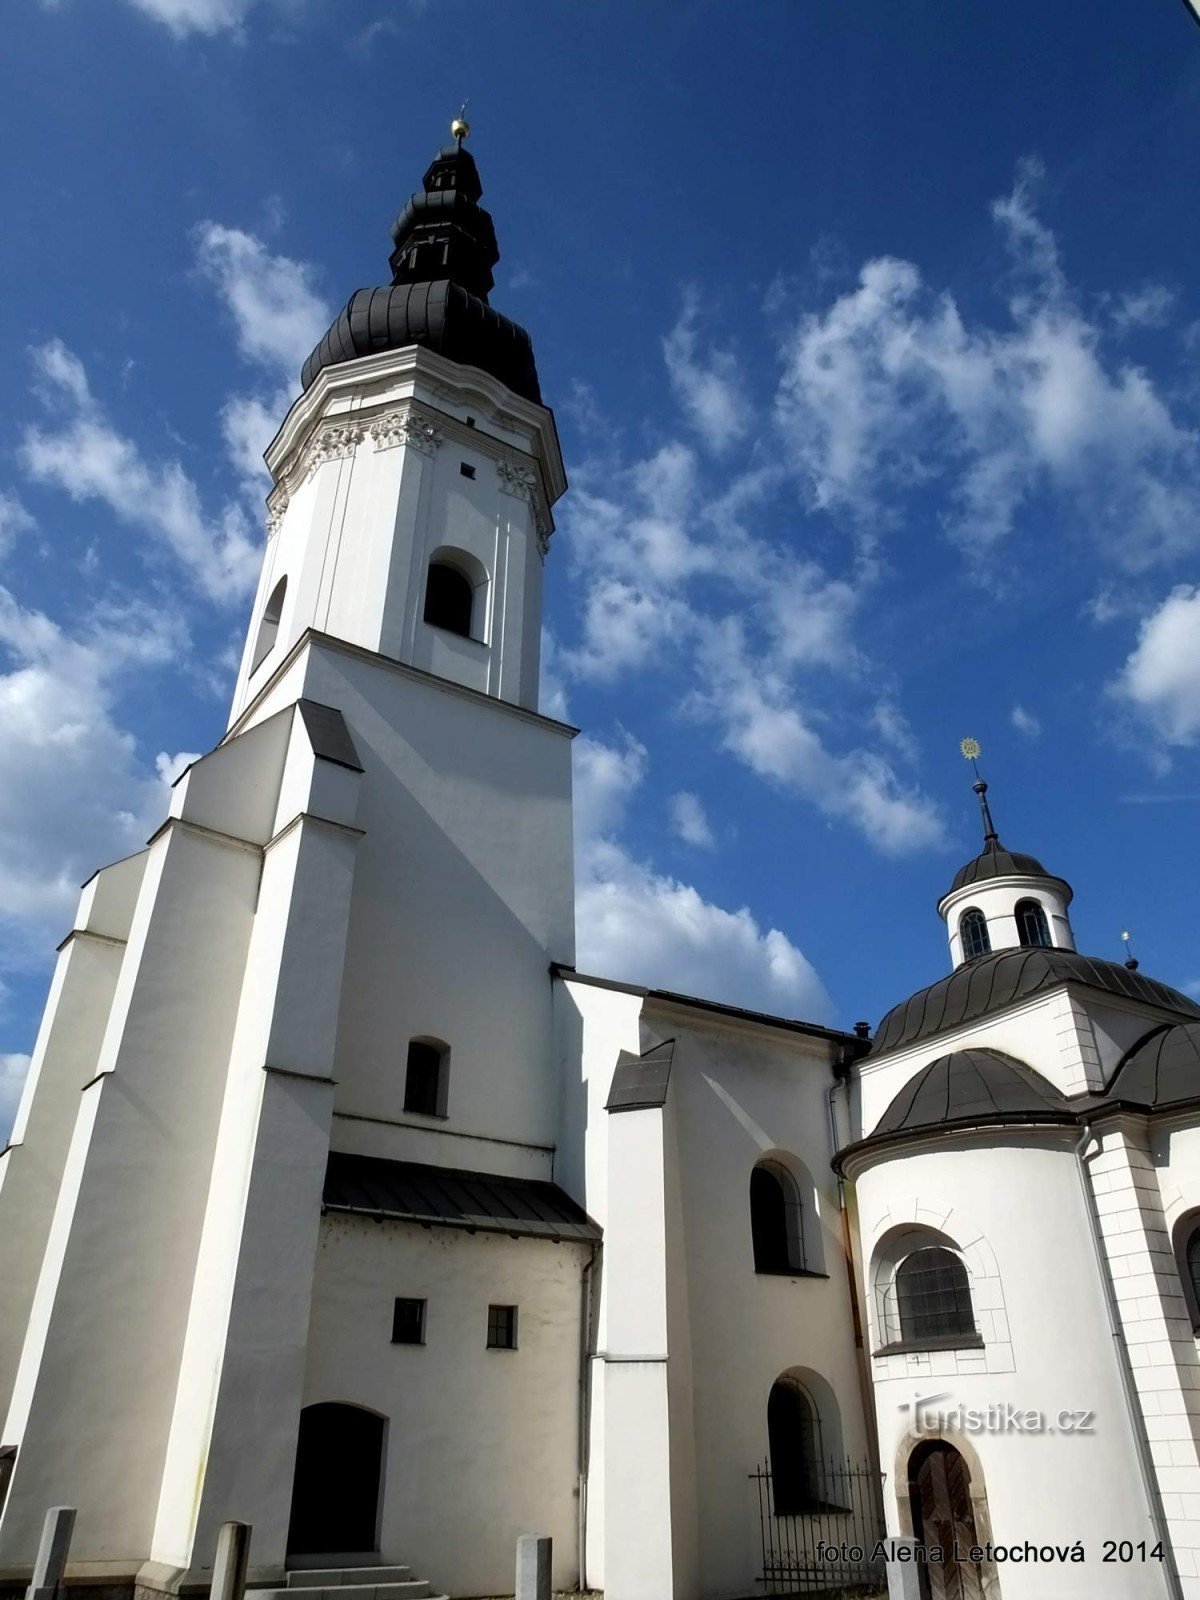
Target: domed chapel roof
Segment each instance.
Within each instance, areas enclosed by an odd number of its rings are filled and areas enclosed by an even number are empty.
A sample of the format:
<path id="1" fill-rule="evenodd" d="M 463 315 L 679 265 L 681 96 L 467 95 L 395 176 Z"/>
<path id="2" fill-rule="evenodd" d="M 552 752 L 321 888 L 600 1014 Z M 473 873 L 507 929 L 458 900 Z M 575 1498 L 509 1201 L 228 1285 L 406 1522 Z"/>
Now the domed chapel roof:
<path id="1" fill-rule="evenodd" d="M 1072 982 L 1177 1013 L 1184 1018 L 1200 1018 L 1200 1006 L 1184 994 L 1123 965 L 1058 948 L 1020 947 L 997 951 L 963 965 L 891 1009 L 879 1024 L 867 1062 L 979 1019 L 1064 982 Z"/>

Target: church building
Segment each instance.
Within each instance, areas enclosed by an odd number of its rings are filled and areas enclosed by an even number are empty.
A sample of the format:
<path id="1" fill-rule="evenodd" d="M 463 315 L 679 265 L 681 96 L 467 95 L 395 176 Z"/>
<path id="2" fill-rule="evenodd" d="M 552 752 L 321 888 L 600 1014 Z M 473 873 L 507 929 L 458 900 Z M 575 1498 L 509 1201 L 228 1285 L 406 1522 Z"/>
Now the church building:
<path id="1" fill-rule="evenodd" d="M 271 477 L 264 560 L 225 736 L 175 783 L 168 814 L 140 853 L 96 870 L 62 943 L 12 1140 L 0 1155 L 0 1600 L 25 1592 L 48 1507 L 78 1508 L 67 1583 L 84 1600 L 204 1594 L 223 1522 L 249 1522 L 251 1600 L 394 1600 L 511 1595 L 517 1536 L 552 1536 L 555 1589 L 602 1591 L 612 1600 L 709 1600 L 886 1589 L 875 1546 L 886 1532 L 962 1556 L 920 1565 L 925 1594 L 996 1600 L 1200 1600 L 1200 1005 L 1137 970 L 1076 952 L 1067 882 L 999 841 L 981 781 L 982 847 L 940 898 L 951 967 L 879 1023 L 847 1032 L 575 970 L 570 728 L 538 710 L 542 577 L 567 476 L 527 332 L 489 304 L 499 249 L 462 122 L 392 226 L 391 283 L 356 291 L 304 365 L 300 392 L 266 454 Z"/>

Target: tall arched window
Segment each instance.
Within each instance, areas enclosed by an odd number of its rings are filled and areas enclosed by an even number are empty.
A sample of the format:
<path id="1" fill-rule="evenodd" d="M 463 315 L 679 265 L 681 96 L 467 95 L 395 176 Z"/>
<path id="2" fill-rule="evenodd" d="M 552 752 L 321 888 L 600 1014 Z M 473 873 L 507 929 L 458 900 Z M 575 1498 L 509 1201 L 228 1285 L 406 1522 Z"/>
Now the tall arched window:
<path id="1" fill-rule="evenodd" d="M 1188 1310 L 1195 1332 L 1200 1336 L 1200 1212 L 1192 1211 L 1177 1220 L 1173 1233 L 1177 1265 Z"/>
<path id="2" fill-rule="evenodd" d="M 972 960 L 989 953 L 991 948 L 986 918 L 978 908 L 972 907 L 964 911 L 960 919 L 959 928 L 963 951 L 964 959 Z"/>
<path id="3" fill-rule="evenodd" d="M 277 639 L 287 584 L 286 575 L 275 585 L 265 606 L 257 637 L 250 671 L 254 672 L 274 647 Z"/>
<path id="4" fill-rule="evenodd" d="M 1032 899 L 1025 899 L 1017 902 L 1014 913 L 1017 926 L 1019 941 L 1022 946 L 1035 947 L 1050 947 L 1051 941 L 1046 915 L 1040 902 Z"/>
<path id="5" fill-rule="evenodd" d="M 472 633 L 474 590 L 470 579 L 458 568 L 444 561 L 435 560 L 430 563 L 427 576 L 424 616 L 425 623 L 465 637 L 470 637 Z"/>
<path id="6" fill-rule="evenodd" d="M 822 1492 L 822 1467 L 824 1453 L 820 1420 L 812 1397 L 797 1379 L 785 1375 L 773 1384 L 768 1401 L 768 1434 L 772 1484 L 773 1511 L 776 1516 L 797 1515 L 820 1510 L 826 1498 Z"/>
<path id="7" fill-rule="evenodd" d="M 806 1269 L 803 1206 L 799 1188 L 794 1177 L 780 1162 L 768 1159 L 757 1164 L 750 1175 L 750 1207 L 754 1264 L 756 1273 L 785 1275 Z"/>
<path id="8" fill-rule="evenodd" d="M 955 1252 L 942 1246 L 931 1246 L 911 1252 L 897 1267 L 894 1281 L 895 1303 L 902 1342 L 916 1344 L 976 1333 L 968 1275 L 964 1264 Z"/>
<path id="9" fill-rule="evenodd" d="M 405 1112 L 428 1116 L 445 1116 L 448 1099 L 448 1087 L 449 1047 L 440 1041 L 429 1039 L 415 1039 L 409 1042 L 407 1056 L 404 1105 Z"/>

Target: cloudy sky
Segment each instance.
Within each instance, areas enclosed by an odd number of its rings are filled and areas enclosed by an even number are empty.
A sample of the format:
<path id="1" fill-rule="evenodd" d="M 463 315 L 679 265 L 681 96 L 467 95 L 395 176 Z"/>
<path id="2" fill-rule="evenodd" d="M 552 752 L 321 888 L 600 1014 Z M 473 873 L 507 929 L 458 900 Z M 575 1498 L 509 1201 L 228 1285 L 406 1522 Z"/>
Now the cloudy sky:
<path id="1" fill-rule="evenodd" d="M 181 762 L 220 738 L 264 534 L 262 451 L 295 393 L 300 361 L 353 288 L 387 281 L 388 229 L 464 98 L 502 252 L 494 303 L 531 329 L 572 477 L 548 564 L 544 708 L 576 722 L 580 967 L 844 1025 L 879 1014 L 946 967 L 934 900 L 979 840 L 960 737 L 979 738 L 1002 837 L 1071 879 L 1080 945 L 1114 958 L 1127 927 L 1146 970 L 1200 994 L 1194 894 L 1200 770 L 1200 32 L 1179 0 L 858 0 L 540 0 L 11 0 L 0 84 L 4 161 L 0 341 L 0 1131 L 24 1073 L 53 957 L 83 877 L 144 842 Z"/>

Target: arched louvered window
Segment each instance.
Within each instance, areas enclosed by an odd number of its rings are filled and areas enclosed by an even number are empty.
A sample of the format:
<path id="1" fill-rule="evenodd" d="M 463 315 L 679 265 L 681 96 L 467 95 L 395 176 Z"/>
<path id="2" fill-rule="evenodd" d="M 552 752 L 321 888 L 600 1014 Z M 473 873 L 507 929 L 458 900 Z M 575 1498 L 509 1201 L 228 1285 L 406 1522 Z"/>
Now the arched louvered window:
<path id="1" fill-rule="evenodd" d="M 1050 947 L 1051 942 L 1047 919 L 1041 903 L 1032 899 L 1025 899 L 1018 902 L 1014 911 L 1020 945 L 1030 947 Z"/>
<path id="2" fill-rule="evenodd" d="M 750 1206 L 754 1264 L 756 1273 L 784 1275 L 806 1269 L 804 1242 L 802 1199 L 795 1178 L 779 1161 L 764 1160 L 752 1170 L 750 1184 Z"/>
<path id="3" fill-rule="evenodd" d="M 972 907 L 964 911 L 960 920 L 959 928 L 965 960 L 972 960 L 989 953 L 991 949 L 990 939 L 986 918 L 978 908 Z"/>
<path id="4" fill-rule="evenodd" d="M 288 579 L 284 576 L 274 587 L 265 606 L 256 641 L 254 653 L 250 669 L 253 674 L 273 648 L 277 640 Z"/>
<path id="5" fill-rule="evenodd" d="M 920 1343 L 976 1332 L 967 1271 L 961 1259 L 952 1251 L 942 1246 L 932 1246 L 913 1251 L 896 1268 L 894 1287 L 901 1339 L 906 1343 Z"/>
<path id="6" fill-rule="evenodd" d="M 821 1492 L 823 1452 L 820 1421 L 811 1396 L 796 1379 L 786 1376 L 773 1383 L 768 1402 L 768 1435 L 772 1482 L 773 1511 L 776 1516 L 791 1516 L 821 1510 L 824 1497 Z"/>
<path id="7" fill-rule="evenodd" d="M 442 561 L 432 561 L 428 569 L 424 613 L 425 623 L 464 637 L 470 637 L 472 632 L 473 586 L 469 578 L 456 567 Z"/>

